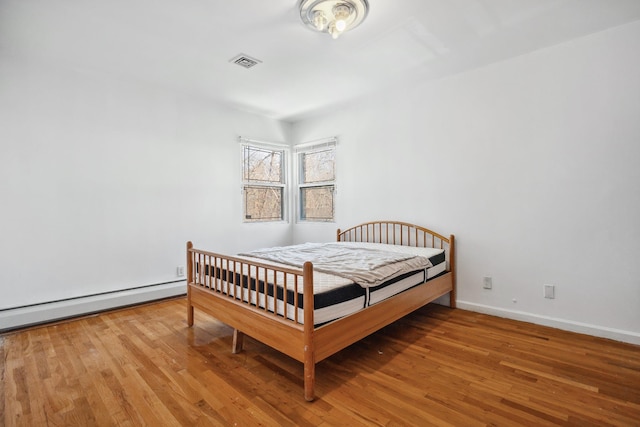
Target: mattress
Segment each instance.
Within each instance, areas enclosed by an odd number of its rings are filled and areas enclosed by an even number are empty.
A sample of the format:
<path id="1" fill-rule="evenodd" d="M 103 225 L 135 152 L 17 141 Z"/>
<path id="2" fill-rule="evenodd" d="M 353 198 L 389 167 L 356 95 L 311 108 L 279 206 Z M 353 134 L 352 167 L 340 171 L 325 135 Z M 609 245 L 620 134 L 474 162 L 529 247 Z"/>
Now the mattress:
<path id="1" fill-rule="evenodd" d="M 431 248 L 418 248 L 405 246 L 369 243 L 341 242 L 347 246 L 354 246 L 424 257 L 429 259 L 428 267 L 395 276 L 377 286 L 363 287 L 344 277 L 314 270 L 314 324 L 318 326 L 353 313 L 391 297 L 446 272 L 447 266 L 444 250 Z M 303 286 L 302 279 L 297 280 L 292 275 L 279 273 L 274 277 L 273 270 L 251 268 L 246 264 L 214 262 L 210 260 L 201 260 L 195 265 L 196 283 L 243 301 L 296 321 L 302 325 L 304 317 Z M 290 269 L 292 266 L 243 255 L 241 259 Z M 200 262 L 206 266 L 203 270 L 200 266 Z"/>

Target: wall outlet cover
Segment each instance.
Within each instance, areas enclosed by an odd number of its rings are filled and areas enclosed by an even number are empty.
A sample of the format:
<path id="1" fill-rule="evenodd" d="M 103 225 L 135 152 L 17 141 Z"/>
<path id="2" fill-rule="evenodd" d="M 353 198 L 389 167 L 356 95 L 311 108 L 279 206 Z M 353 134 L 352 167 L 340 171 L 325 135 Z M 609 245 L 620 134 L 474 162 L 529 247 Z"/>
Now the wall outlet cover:
<path id="1" fill-rule="evenodd" d="M 544 298 L 553 299 L 555 298 L 555 285 L 549 284 L 545 284 L 543 287 L 544 291 L 543 292 Z"/>

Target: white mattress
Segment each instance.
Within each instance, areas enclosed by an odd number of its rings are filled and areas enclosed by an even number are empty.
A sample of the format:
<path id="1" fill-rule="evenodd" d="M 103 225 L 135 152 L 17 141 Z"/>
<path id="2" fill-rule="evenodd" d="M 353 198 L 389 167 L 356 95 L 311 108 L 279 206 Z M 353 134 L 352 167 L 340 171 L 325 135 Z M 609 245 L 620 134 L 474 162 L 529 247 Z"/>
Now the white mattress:
<path id="1" fill-rule="evenodd" d="M 378 286 L 364 288 L 342 277 L 315 271 L 314 276 L 314 325 L 320 325 L 356 312 L 424 282 L 447 270 L 447 265 L 443 250 L 439 249 L 370 243 L 342 242 L 343 245 L 375 248 L 381 250 L 428 257 L 431 261 L 431 267 L 400 276 Z M 261 308 L 265 307 L 265 294 L 260 292 L 259 301 L 256 301 L 256 287 L 263 287 L 265 279 L 268 284 L 275 283 L 272 270 L 266 273 L 261 269 L 249 273 L 246 263 L 241 273 L 239 267 L 216 265 L 217 269 L 234 271 L 237 284 L 229 283 L 225 280 L 211 281 L 207 275 L 209 265 L 200 276 L 200 269 L 196 268 L 196 282 L 220 292 L 243 300 Z M 286 278 L 287 304 L 284 303 L 283 292 L 285 281 L 284 274 L 278 274 L 277 280 L 278 288 L 277 293 L 276 313 L 286 317 L 302 324 L 304 319 L 302 299 L 303 287 L 302 278 L 298 281 L 296 294 L 294 295 L 295 282 L 292 275 Z M 267 310 L 274 312 L 273 286 L 268 286 Z M 289 266 L 244 256 L 242 259 L 291 269 Z M 295 311 L 294 298 L 298 299 L 298 314 L 296 320 Z M 254 281 L 247 281 L 247 274 L 253 279 L 258 279 L 258 284 Z"/>

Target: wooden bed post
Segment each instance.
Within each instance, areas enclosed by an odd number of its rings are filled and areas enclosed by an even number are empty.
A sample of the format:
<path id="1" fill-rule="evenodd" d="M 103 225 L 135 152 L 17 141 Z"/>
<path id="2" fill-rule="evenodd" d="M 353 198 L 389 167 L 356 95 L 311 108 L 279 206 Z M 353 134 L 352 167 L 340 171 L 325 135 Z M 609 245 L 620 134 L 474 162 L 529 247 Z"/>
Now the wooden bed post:
<path id="1" fill-rule="evenodd" d="M 194 308 L 191 301 L 191 288 L 190 284 L 194 282 L 193 266 L 191 261 L 192 257 L 190 250 L 194 247 L 191 241 L 188 241 L 187 244 L 186 267 L 187 265 L 187 324 L 190 328 L 194 323 Z"/>
<path id="2" fill-rule="evenodd" d="M 304 318 L 304 394 L 306 401 L 314 401 L 315 368 L 315 354 L 313 334 L 314 334 L 314 306 L 313 267 L 311 262 L 305 262 L 303 266 L 303 277 L 304 283 L 303 296 Z"/>
<path id="3" fill-rule="evenodd" d="M 337 232 L 336 238 L 337 237 L 336 241 L 339 242 L 340 240 L 340 235 L 341 231 L 338 227 Z"/>
<path id="4" fill-rule="evenodd" d="M 455 239 L 454 235 L 450 235 L 450 242 L 449 246 L 450 258 L 450 269 L 452 276 L 452 289 L 450 292 L 450 308 L 456 308 L 456 265 L 455 260 L 456 256 L 455 251 Z"/>

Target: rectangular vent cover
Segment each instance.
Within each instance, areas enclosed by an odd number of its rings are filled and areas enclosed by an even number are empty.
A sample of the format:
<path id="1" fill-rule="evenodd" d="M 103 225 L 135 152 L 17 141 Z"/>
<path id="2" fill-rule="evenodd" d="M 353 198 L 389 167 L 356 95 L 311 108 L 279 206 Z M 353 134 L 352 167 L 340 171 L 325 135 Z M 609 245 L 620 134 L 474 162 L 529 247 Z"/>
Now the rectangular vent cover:
<path id="1" fill-rule="evenodd" d="M 262 62 L 263 61 L 253 58 L 248 55 L 244 54 L 240 54 L 230 60 L 229 62 L 232 62 L 245 68 L 250 68 Z"/>

